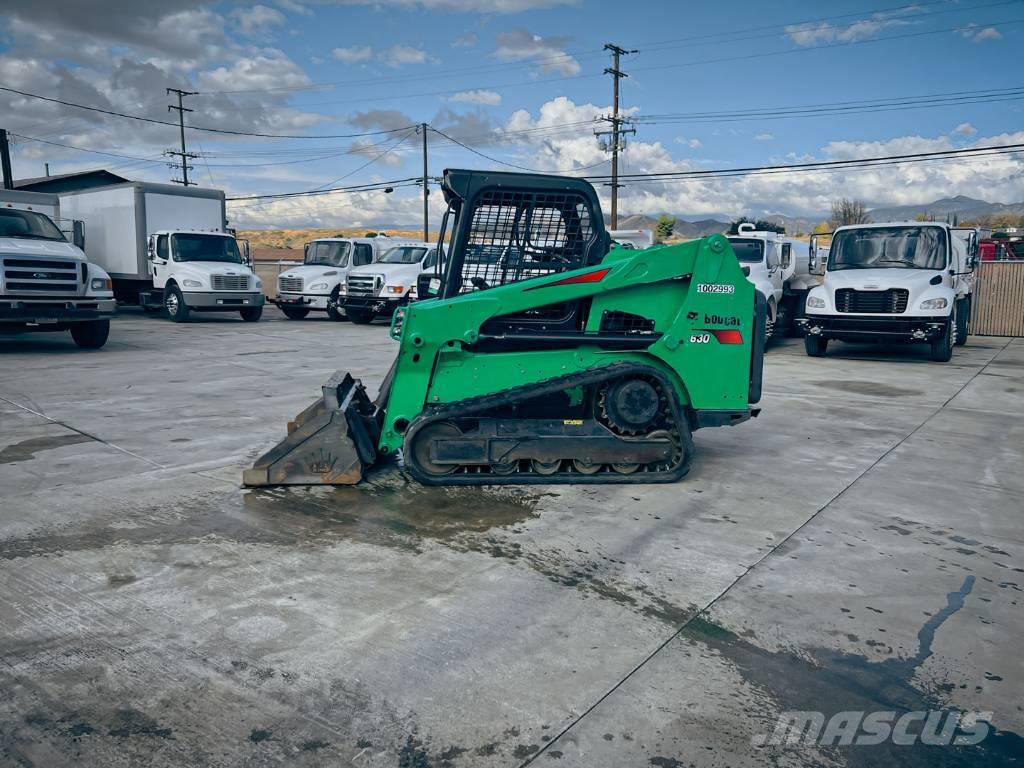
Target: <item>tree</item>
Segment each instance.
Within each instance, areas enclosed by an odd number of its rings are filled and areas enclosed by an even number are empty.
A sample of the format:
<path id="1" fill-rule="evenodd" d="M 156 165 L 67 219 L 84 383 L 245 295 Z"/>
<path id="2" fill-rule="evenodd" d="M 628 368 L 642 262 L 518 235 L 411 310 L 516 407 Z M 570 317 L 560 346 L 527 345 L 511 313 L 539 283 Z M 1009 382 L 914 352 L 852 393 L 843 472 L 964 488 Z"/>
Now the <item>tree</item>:
<path id="1" fill-rule="evenodd" d="M 664 242 L 672 236 L 676 219 L 663 213 L 658 219 L 655 228 L 655 236 L 656 242 Z"/>
<path id="2" fill-rule="evenodd" d="M 813 230 L 813 234 L 828 234 L 831 230 L 831 226 L 829 222 L 821 222 L 815 226 Z"/>
<path id="3" fill-rule="evenodd" d="M 832 211 L 831 222 L 834 227 L 862 224 L 868 223 L 869 219 L 866 207 L 862 201 L 845 198 L 832 202 Z"/>
<path id="4" fill-rule="evenodd" d="M 731 222 L 727 234 L 732 235 L 738 234 L 740 224 L 748 223 L 753 225 L 755 230 L 762 231 L 775 232 L 781 234 L 785 234 L 785 227 L 770 221 L 760 219 L 756 220 L 746 216 L 742 216 L 736 220 Z"/>

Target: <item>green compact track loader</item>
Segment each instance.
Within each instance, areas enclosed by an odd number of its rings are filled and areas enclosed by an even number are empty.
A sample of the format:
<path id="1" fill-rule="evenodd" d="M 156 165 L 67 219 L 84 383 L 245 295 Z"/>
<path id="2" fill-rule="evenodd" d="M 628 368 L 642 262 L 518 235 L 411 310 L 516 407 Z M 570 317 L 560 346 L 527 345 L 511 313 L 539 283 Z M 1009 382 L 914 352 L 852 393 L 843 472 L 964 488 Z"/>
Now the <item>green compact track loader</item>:
<path id="1" fill-rule="evenodd" d="M 764 305 L 741 269 L 727 239 L 717 235 L 677 245 L 611 249 L 595 189 L 583 179 L 529 174 L 446 170 L 442 187 L 448 206 L 438 241 L 444 243 L 450 226 L 450 248 L 435 272 L 419 276 L 418 301 L 396 310 L 389 333 L 399 352 L 374 401 L 349 374 L 336 373 L 323 389 L 323 397 L 290 422 L 288 436 L 243 473 L 245 485 L 354 484 L 377 460 L 400 451 L 406 470 L 427 484 L 618 483 L 672 482 L 686 474 L 693 455 L 692 431 L 701 427 L 735 425 L 757 415 L 761 385 Z"/>

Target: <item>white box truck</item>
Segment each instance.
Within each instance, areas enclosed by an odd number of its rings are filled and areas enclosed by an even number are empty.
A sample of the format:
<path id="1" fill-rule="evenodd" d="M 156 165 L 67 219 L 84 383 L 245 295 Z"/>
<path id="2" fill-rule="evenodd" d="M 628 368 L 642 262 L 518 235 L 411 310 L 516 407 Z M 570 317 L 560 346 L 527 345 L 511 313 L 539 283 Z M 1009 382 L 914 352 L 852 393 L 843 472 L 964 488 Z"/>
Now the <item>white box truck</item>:
<path id="1" fill-rule="evenodd" d="M 111 277 L 118 302 L 140 305 L 150 311 L 164 310 L 169 318 L 179 323 L 188 319 L 192 311 L 239 312 L 245 321 L 259 321 L 264 303 L 261 281 L 243 255 L 233 234 L 227 231 L 224 192 L 216 190 L 137 182 L 132 182 L 59 194 L 62 211 L 84 223 L 86 251 L 90 259 L 104 267 Z"/>
<path id="2" fill-rule="evenodd" d="M 109 334 L 110 318 L 117 311 L 110 277 L 98 264 L 88 262 L 82 247 L 82 228 L 78 223 L 61 220 L 58 195 L 0 189 L 0 333 L 16 333 L 36 331 L 70 331 L 75 343 L 82 348 L 97 349 L 105 344 Z M 72 234 L 71 243 L 56 222 L 64 222 Z"/>

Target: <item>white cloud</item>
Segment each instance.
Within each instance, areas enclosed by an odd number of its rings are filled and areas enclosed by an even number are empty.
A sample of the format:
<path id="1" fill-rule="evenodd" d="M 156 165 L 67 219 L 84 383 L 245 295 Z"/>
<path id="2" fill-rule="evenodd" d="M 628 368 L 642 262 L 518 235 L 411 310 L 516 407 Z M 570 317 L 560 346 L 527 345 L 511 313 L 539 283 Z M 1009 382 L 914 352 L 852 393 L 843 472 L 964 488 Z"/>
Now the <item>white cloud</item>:
<path id="1" fill-rule="evenodd" d="M 770 141 L 775 138 L 773 134 L 767 132 L 763 132 L 755 135 L 754 140 L 759 142 Z"/>
<path id="2" fill-rule="evenodd" d="M 308 85 L 312 82 L 299 65 L 292 61 L 281 51 L 274 49 L 266 49 L 254 56 L 236 58 L 230 66 L 222 66 L 198 74 L 197 80 L 200 90 L 208 91 L 252 90 L 288 87 L 299 87 Z"/>
<path id="3" fill-rule="evenodd" d="M 703 147 L 702 142 L 697 138 L 688 138 L 684 136 L 679 136 L 675 138 L 675 142 L 693 149 L 699 149 Z"/>
<path id="4" fill-rule="evenodd" d="M 372 54 L 372 49 L 368 46 L 355 46 L 346 48 L 339 47 L 333 49 L 332 54 L 334 58 L 346 63 L 353 63 L 366 60 L 370 58 Z"/>
<path id="5" fill-rule="evenodd" d="M 891 13 L 876 13 L 869 18 L 863 19 L 847 24 L 834 25 L 827 22 L 820 22 L 785 26 L 785 31 L 792 41 L 801 46 L 809 46 L 832 42 L 854 42 L 873 38 L 888 28 L 907 25 L 907 21 L 896 17 Z M 900 11 L 906 13 L 913 9 L 909 7 Z"/>
<path id="6" fill-rule="evenodd" d="M 474 33 L 469 33 L 455 38 L 451 43 L 452 47 L 472 48 L 478 44 L 478 36 Z"/>
<path id="7" fill-rule="evenodd" d="M 960 30 L 962 36 L 973 42 L 983 42 L 989 40 L 997 40 L 1002 38 L 1002 34 L 996 28 L 991 26 L 983 27 L 975 23 L 971 23 Z"/>
<path id="8" fill-rule="evenodd" d="M 423 50 L 416 48 L 399 44 L 395 44 L 389 48 L 379 53 L 378 58 L 389 67 L 399 67 L 407 65 L 422 64 L 427 62 L 429 58 Z"/>
<path id="9" fill-rule="evenodd" d="M 368 5 L 376 7 L 391 7 L 462 13 L 495 14 L 513 14 L 525 11 L 564 6 L 573 6 L 582 5 L 581 0 L 334 0 L 339 5 Z"/>
<path id="10" fill-rule="evenodd" d="M 296 0 L 274 0 L 275 4 L 286 11 L 306 16 L 312 15 L 312 11 L 308 8 Z"/>
<path id="11" fill-rule="evenodd" d="M 963 136 L 973 136 L 977 134 L 977 130 L 970 122 L 965 122 L 960 124 L 954 129 L 953 133 Z"/>
<path id="12" fill-rule="evenodd" d="M 522 28 L 497 34 L 498 47 L 494 54 L 497 59 L 504 61 L 519 61 L 532 60 L 543 73 L 554 73 L 569 76 L 576 75 L 581 69 L 579 62 L 572 56 L 564 51 L 564 47 L 570 40 L 566 37 L 552 37 L 544 38 Z"/>
<path id="13" fill-rule="evenodd" d="M 250 35 L 262 35 L 268 33 L 274 26 L 282 26 L 285 22 L 285 16 L 279 11 L 264 5 L 258 4 L 248 8 L 241 8 L 234 10 L 232 14 L 243 34 Z"/>
<path id="14" fill-rule="evenodd" d="M 502 100 L 501 95 L 494 91 L 482 89 L 461 91 L 448 98 L 451 102 L 468 103 L 493 106 L 500 105 Z"/>

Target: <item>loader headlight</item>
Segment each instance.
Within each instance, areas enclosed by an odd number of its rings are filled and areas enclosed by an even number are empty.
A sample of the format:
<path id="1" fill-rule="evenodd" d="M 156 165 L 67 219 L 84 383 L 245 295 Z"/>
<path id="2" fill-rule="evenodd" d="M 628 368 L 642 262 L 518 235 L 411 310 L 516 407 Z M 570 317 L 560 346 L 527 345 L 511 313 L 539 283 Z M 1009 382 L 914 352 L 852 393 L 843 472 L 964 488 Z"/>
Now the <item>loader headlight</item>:
<path id="1" fill-rule="evenodd" d="M 112 282 L 110 278 L 93 278 L 90 283 L 91 290 L 112 290 Z"/>
<path id="2" fill-rule="evenodd" d="M 187 288 L 198 288 L 202 287 L 202 282 L 197 280 L 189 279 L 184 279 L 182 282 L 183 286 Z"/>
<path id="3" fill-rule="evenodd" d="M 822 298 L 814 296 L 808 296 L 806 303 L 807 308 L 825 308 L 825 302 Z"/>
<path id="4" fill-rule="evenodd" d="M 390 294 L 396 295 L 400 295 L 405 293 L 405 287 L 401 285 L 396 285 L 394 286 L 386 286 L 385 291 Z"/>
<path id="5" fill-rule="evenodd" d="M 943 297 L 944 298 L 936 298 L 923 301 L 920 305 L 920 309 L 925 310 L 945 309 L 948 305 L 947 299 Z"/>
<path id="6" fill-rule="evenodd" d="M 321 282 L 310 285 L 308 290 L 313 291 L 318 291 L 327 290 L 328 286 L 327 282 Z"/>

